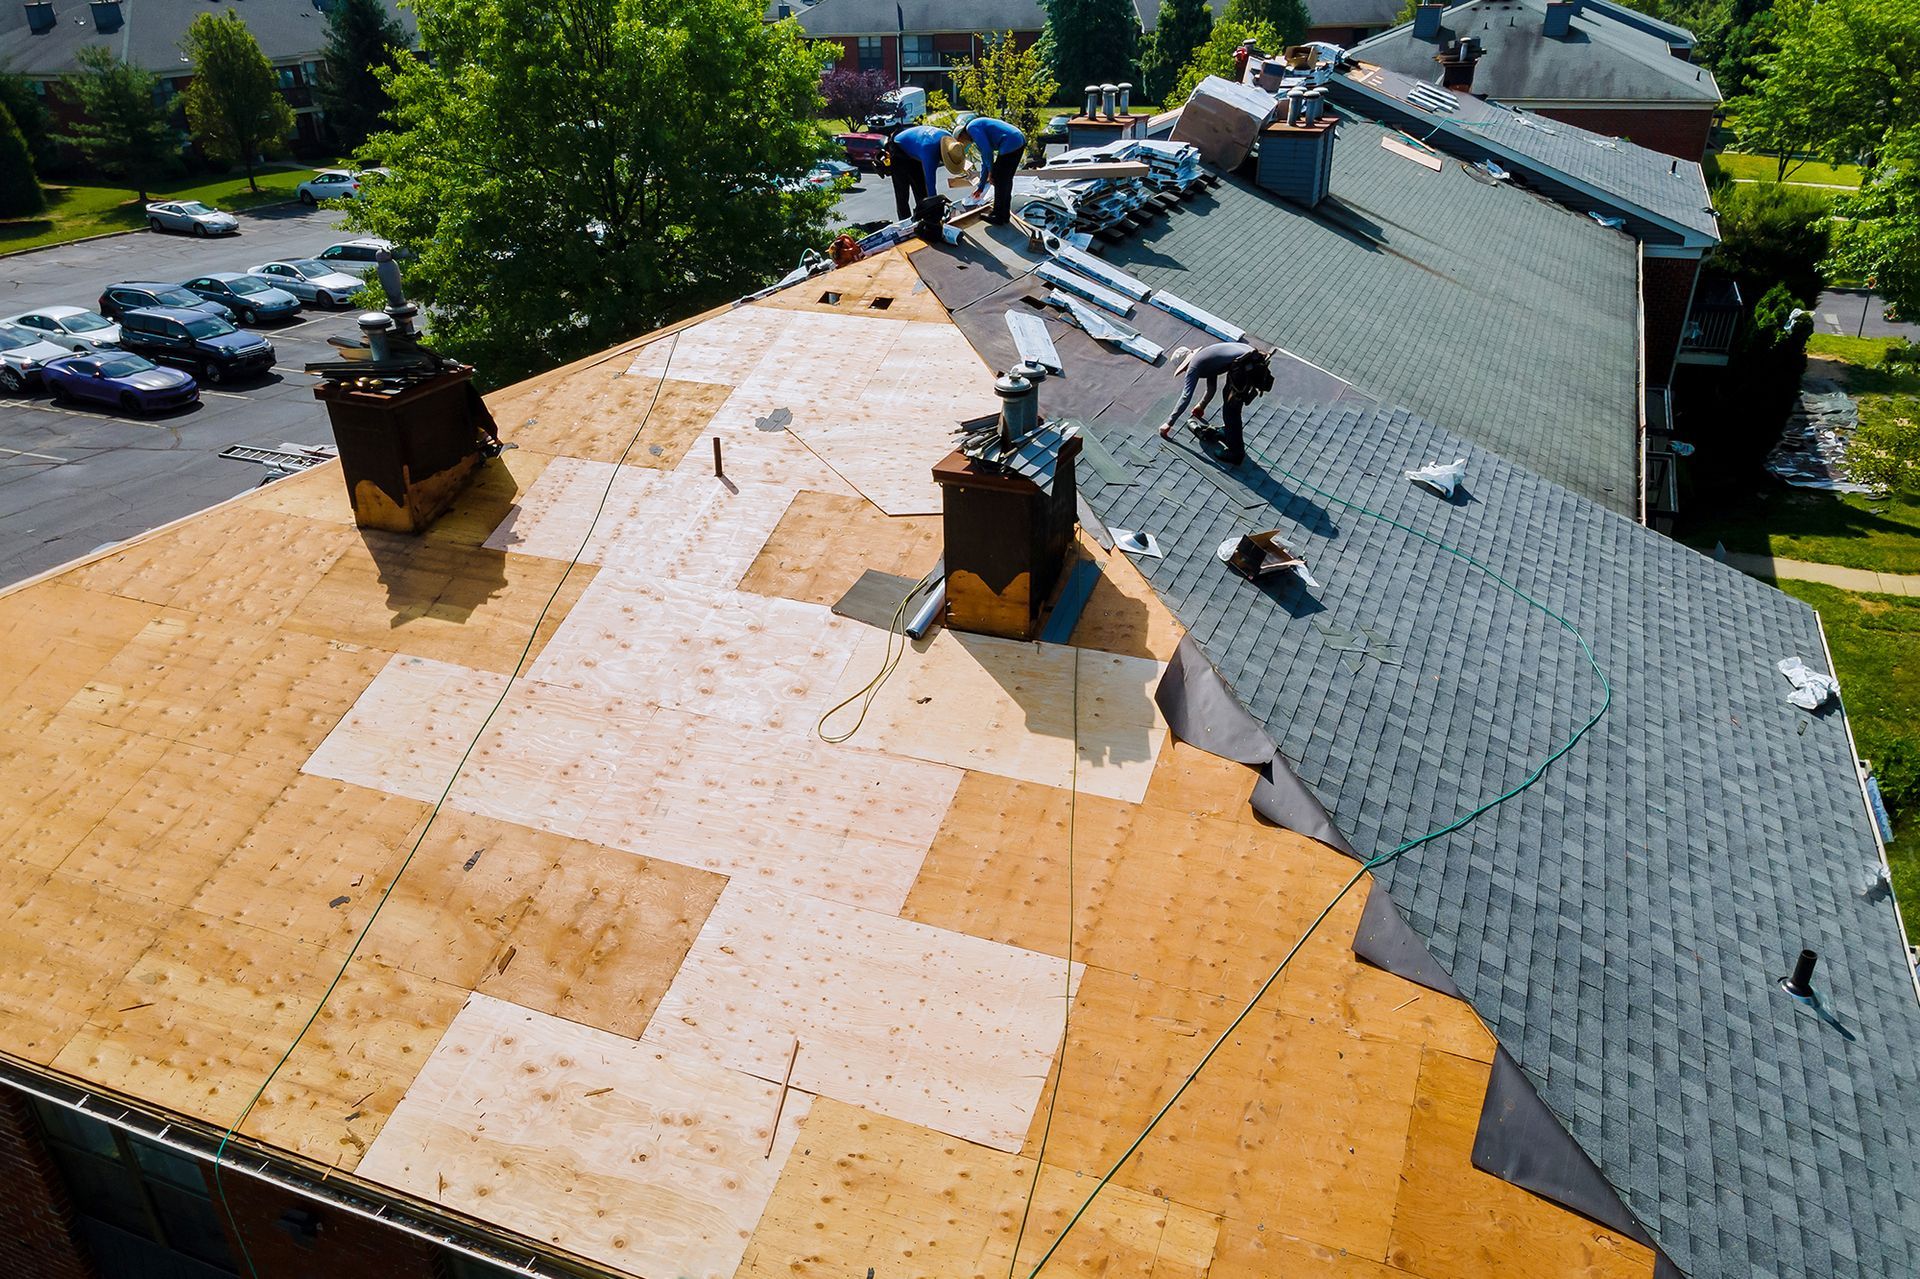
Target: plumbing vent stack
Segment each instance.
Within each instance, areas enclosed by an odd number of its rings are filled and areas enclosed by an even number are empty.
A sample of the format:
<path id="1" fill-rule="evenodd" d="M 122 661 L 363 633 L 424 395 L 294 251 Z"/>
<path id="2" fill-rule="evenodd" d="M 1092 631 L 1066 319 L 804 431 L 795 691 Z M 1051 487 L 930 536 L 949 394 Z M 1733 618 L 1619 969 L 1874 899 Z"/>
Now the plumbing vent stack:
<path id="1" fill-rule="evenodd" d="M 1117 86 L 1109 82 L 1101 85 L 1102 105 L 1104 118 L 1111 119 L 1115 118 Z"/>
<path id="2" fill-rule="evenodd" d="M 1099 99 L 1101 91 L 1100 85 L 1087 85 L 1085 88 L 1086 102 L 1084 114 L 1086 118 L 1096 118 L 1098 114 Z"/>
<path id="3" fill-rule="evenodd" d="M 1130 114 L 1130 97 L 1132 89 L 1131 83 L 1122 82 L 1118 87 L 1118 115 L 1124 117 Z"/>
<path id="4" fill-rule="evenodd" d="M 1811 985 L 1811 977 L 1817 961 L 1817 953 L 1809 949 L 1803 949 L 1800 953 L 1791 975 L 1782 980 L 1782 985 L 1790 994 L 1803 999 L 1810 999 L 1815 994 Z"/>
<path id="5" fill-rule="evenodd" d="M 1286 96 L 1286 102 L 1285 125 L 1292 126 L 1299 123 L 1302 112 L 1304 91 L 1297 89 L 1289 91 Z"/>

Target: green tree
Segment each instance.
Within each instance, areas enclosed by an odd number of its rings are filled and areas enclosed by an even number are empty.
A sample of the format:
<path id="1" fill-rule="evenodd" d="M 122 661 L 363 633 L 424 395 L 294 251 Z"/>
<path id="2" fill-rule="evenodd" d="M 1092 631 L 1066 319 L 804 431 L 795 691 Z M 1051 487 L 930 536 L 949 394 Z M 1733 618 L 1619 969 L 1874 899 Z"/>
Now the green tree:
<path id="1" fill-rule="evenodd" d="M 1206 0 L 1165 0 L 1160 9 L 1155 32 L 1143 39 L 1140 58 L 1143 97 L 1150 103 L 1164 103 L 1179 71 L 1211 34 L 1213 23 L 1212 9 Z"/>
<path id="2" fill-rule="evenodd" d="M 151 185 L 174 168 L 177 158 L 176 136 L 165 109 L 157 104 L 158 82 L 155 75 L 120 61 L 107 47 L 84 46 L 76 56 L 85 74 L 70 82 L 84 114 L 65 139 L 81 149 L 89 163 L 108 175 L 123 179 L 136 188 L 140 202 L 146 203 Z"/>
<path id="3" fill-rule="evenodd" d="M 394 171 L 349 211 L 350 225 L 406 244 L 418 254 L 407 267 L 408 292 L 427 308 L 437 346 L 476 365 L 488 385 L 512 381 L 752 291 L 791 269 L 806 249 L 821 244 L 835 193 L 792 183 L 828 150 L 819 85 L 828 54 L 805 43 L 795 23 L 763 23 L 764 0 L 415 0 L 420 53 L 379 73 L 393 100 L 390 131 L 375 134 L 358 158 Z"/>
<path id="4" fill-rule="evenodd" d="M 329 125 L 346 149 L 358 149 L 383 123 L 390 101 L 379 79 L 378 68 L 391 65 L 407 46 L 406 31 L 380 0 L 338 0 L 329 12 L 324 77 L 316 93 Z"/>
<path id="5" fill-rule="evenodd" d="M 1132 82 L 1138 54 L 1139 23 L 1131 0 L 1041 0 L 1047 16 L 1037 47 L 1041 58 L 1068 101 L 1075 100 L 1087 84 Z"/>
<path id="6" fill-rule="evenodd" d="M 1727 184 L 1716 191 L 1715 204 L 1719 217 L 1721 241 L 1709 259 L 1713 268 L 1735 280 L 1749 304 L 1777 285 L 1783 285 L 1799 305 L 1811 307 L 1824 287 L 1822 263 L 1828 254 L 1830 222 L 1826 205 L 1816 193 L 1776 184 Z"/>
<path id="7" fill-rule="evenodd" d="M 45 174 L 58 162 L 58 152 L 50 114 L 26 77 L 16 74 L 0 72 L 0 104 L 13 118 L 26 142 L 38 172 Z"/>
<path id="8" fill-rule="evenodd" d="M 293 127 L 292 111 L 278 90 L 276 73 L 249 29 L 236 13 L 202 13 L 194 18 L 181 45 L 195 71 L 184 97 L 187 121 L 198 143 L 217 161 L 242 165 L 252 191 L 259 191 L 254 173 L 261 154 L 280 148 Z"/>
<path id="9" fill-rule="evenodd" d="M 1207 41 L 1197 49 L 1177 77 L 1166 101 L 1168 107 L 1183 105 L 1199 83 L 1210 75 L 1230 79 L 1234 76 L 1233 55 L 1243 42 L 1251 38 L 1262 52 L 1280 48 L 1276 32 L 1263 24 L 1246 24 L 1224 17 L 1213 29 Z"/>
<path id="10" fill-rule="evenodd" d="M 1861 281 L 1875 288 L 1900 314 L 1910 319 L 1920 315 L 1920 125 L 1897 134 L 1889 140 L 1880 162 L 1856 194 L 1836 201 L 1835 246 L 1828 268 L 1835 276 Z"/>
<path id="11" fill-rule="evenodd" d="M 1273 43 L 1259 45 L 1263 52 L 1278 53 L 1287 46 L 1299 43 L 1303 39 L 1310 24 L 1305 0 L 1230 0 L 1223 16 L 1227 20 L 1238 22 L 1249 27 L 1263 27 L 1272 33 Z"/>
<path id="12" fill-rule="evenodd" d="M 1771 11 L 1773 49 L 1761 60 L 1761 73 L 1751 92 L 1731 104 L 1736 132 L 1745 146 L 1785 153 L 1805 147 L 1836 163 L 1874 156 L 1889 133 L 1920 121 L 1920 6 L 1909 0 L 1777 0 Z M 1790 171 L 1783 157 L 1780 174 Z"/>
<path id="13" fill-rule="evenodd" d="M 1030 150 L 1042 150 L 1043 111 L 1053 99 L 1058 87 L 1034 48 L 1016 49 L 1011 31 L 989 37 L 984 54 L 970 63 L 953 68 L 950 73 L 956 98 L 968 110 L 1007 121 L 1027 134 Z"/>
<path id="14" fill-rule="evenodd" d="M 25 137 L 4 104 L 0 104 L 0 217 L 18 217 L 39 213 L 44 207 L 44 196 L 34 168 Z"/>

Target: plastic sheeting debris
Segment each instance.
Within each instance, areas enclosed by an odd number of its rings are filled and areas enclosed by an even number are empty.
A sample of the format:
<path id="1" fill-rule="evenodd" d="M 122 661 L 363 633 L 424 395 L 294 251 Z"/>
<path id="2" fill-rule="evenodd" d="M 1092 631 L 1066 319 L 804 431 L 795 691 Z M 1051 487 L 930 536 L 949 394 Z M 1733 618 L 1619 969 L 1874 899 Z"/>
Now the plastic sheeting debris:
<path id="1" fill-rule="evenodd" d="M 1831 675 L 1812 669 L 1798 655 L 1779 661 L 1778 668 L 1792 683 L 1794 689 L 1786 697 L 1790 703 L 1810 712 L 1820 710 L 1838 691 L 1838 681 Z"/>
<path id="2" fill-rule="evenodd" d="M 1408 479 L 1430 489 L 1443 497 L 1451 498 L 1466 478 L 1467 459 L 1462 457 L 1449 464 L 1437 463 L 1404 472 Z"/>

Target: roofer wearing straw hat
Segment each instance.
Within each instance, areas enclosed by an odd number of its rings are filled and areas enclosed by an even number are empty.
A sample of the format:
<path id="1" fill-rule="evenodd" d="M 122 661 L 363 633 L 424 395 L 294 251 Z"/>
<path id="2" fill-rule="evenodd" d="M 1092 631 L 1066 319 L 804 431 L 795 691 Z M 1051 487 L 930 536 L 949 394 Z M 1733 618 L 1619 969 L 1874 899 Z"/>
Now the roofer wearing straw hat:
<path id="1" fill-rule="evenodd" d="M 972 194 L 978 198 L 991 180 L 994 190 L 993 205 L 986 219 L 989 224 L 1004 225 L 1009 221 L 1013 179 L 1027 145 L 1026 135 L 1019 129 L 999 119 L 979 115 L 964 125 L 961 137 L 951 137 L 941 144 L 942 157 L 949 171 L 958 177 L 967 171 L 965 160 L 967 143 L 971 142 L 980 154 L 980 176 Z"/>
<path id="2" fill-rule="evenodd" d="M 953 139 L 947 130 L 929 125 L 917 125 L 897 131 L 887 144 L 893 181 L 898 219 L 903 220 L 918 213 L 919 206 L 937 191 L 936 182 L 944 146 Z"/>

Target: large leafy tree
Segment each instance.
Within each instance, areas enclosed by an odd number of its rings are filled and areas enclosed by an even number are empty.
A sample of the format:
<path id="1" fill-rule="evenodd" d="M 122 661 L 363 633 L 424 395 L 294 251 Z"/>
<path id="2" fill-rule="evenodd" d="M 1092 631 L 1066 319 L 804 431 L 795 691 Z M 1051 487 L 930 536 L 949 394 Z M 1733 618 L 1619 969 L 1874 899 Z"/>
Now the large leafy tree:
<path id="1" fill-rule="evenodd" d="M 1184 105 L 1195 87 L 1209 76 L 1233 79 L 1233 54 L 1243 42 L 1250 39 L 1263 51 L 1280 48 L 1278 38 L 1273 29 L 1261 23 L 1245 24 L 1227 17 L 1213 27 L 1208 40 L 1197 49 L 1176 78 L 1166 103 L 1169 108 Z"/>
<path id="2" fill-rule="evenodd" d="M 1811 307 L 1824 287 L 1821 264 L 1829 251 L 1829 222 L 1825 202 L 1815 193 L 1786 185 L 1758 184 L 1727 184 L 1715 193 L 1721 239 L 1709 262 L 1715 269 L 1736 280 L 1749 304 L 1776 285 L 1783 285 L 1800 306 Z"/>
<path id="3" fill-rule="evenodd" d="M 19 74 L 0 72 L 0 104 L 12 117 L 26 142 L 38 172 L 45 173 L 57 162 L 57 147 L 50 114 L 27 78 Z"/>
<path id="4" fill-rule="evenodd" d="M 380 0 L 338 0 L 329 12 L 324 77 L 317 94 L 328 123 L 346 149 L 358 149 L 374 131 L 381 127 L 390 102 L 378 75 L 378 69 L 392 64 L 407 46 L 406 31 Z"/>
<path id="5" fill-rule="evenodd" d="M 44 207 L 44 196 L 36 174 L 25 138 L 4 104 L 0 104 L 0 217 L 20 217 L 40 212 Z"/>
<path id="6" fill-rule="evenodd" d="M 82 48 L 76 56 L 85 73 L 70 82 L 84 113 L 67 138 L 79 148 L 91 165 L 134 186 L 142 203 L 147 202 L 149 187 L 177 164 L 176 134 L 165 109 L 157 102 L 158 80 L 150 73 L 121 61 L 108 48 L 96 45 Z"/>
<path id="7" fill-rule="evenodd" d="M 421 54 L 380 72 L 394 103 L 391 130 L 373 136 L 360 158 L 394 171 L 348 214 L 353 225 L 412 247 L 408 291 L 428 308 L 437 345 L 477 365 L 483 381 L 498 385 L 597 350 L 755 289 L 793 267 L 805 249 L 821 242 L 834 193 L 792 183 L 828 150 L 818 83 L 828 55 L 804 42 L 794 23 L 764 24 L 764 0 L 415 0 Z"/>
<path id="8" fill-rule="evenodd" d="M 1732 103 L 1736 130 L 1744 144 L 1778 151 L 1802 146 L 1836 163 L 1875 155 L 1888 134 L 1920 122 L 1920 5 L 1910 0 L 1778 0 L 1771 11 L 1773 50 L 1762 60 L 1760 77 L 1750 94 Z"/>
<path id="9" fill-rule="evenodd" d="M 252 191 L 258 192 L 255 171 L 261 154 L 278 149 L 293 128 L 292 110 L 278 91 L 276 74 L 245 22 L 231 10 L 223 14 L 201 13 L 191 23 L 182 44 L 195 72 L 183 99 L 189 126 L 203 149 L 215 160 L 242 165 Z"/>
<path id="10" fill-rule="evenodd" d="M 1305 0 L 1230 0 L 1223 17 L 1247 26 L 1263 26 L 1272 33 L 1273 43 L 1259 45 L 1263 52 L 1278 54 L 1285 46 L 1301 42 L 1310 24 Z"/>
<path id="11" fill-rule="evenodd" d="M 1035 48 L 1017 49 L 1010 31 L 989 37 L 984 54 L 972 62 L 952 69 L 951 76 L 957 101 L 969 110 L 1006 121 L 1025 132 L 1031 149 L 1041 149 L 1042 112 L 1053 99 L 1058 87 Z"/>
<path id="12" fill-rule="evenodd" d="M 1829 268 L 1834 274 L 1869 283 L 1904 317 L 1920 316 L 1920 125 L 1895 134 L 1887 141 L 1880 163 L 1856 195 L 1837 201 L 1836 244 Z"/>
<path id="13" fill-rule="evenodd" d="M 1133 81 L 1138 49 L 1139 23 L 1131 0 L 1041 0 L 1047 16 L 1037 47 L 1049 72 L 1069 101 L 1077 98 L 1085 85 Z"/>
<path id="14" fill-rule="evenodd" d="M 1213 15 L 1207 0 L 1166 0 L 1161 6 L 1155 31 L 1143 40 L 1141 55 L 1141 73 L 1145 100 L 1154 103 L 1164 103 L 1178 73 L 1191 58 L 1195 49 L 1206 42 L 1212 31 Z"/>

